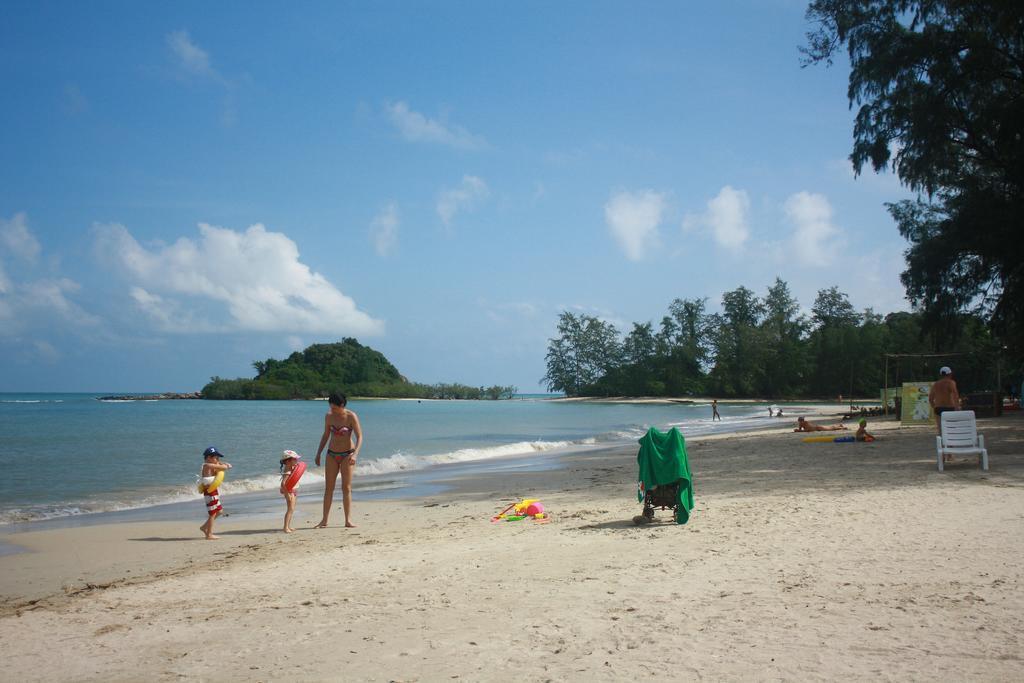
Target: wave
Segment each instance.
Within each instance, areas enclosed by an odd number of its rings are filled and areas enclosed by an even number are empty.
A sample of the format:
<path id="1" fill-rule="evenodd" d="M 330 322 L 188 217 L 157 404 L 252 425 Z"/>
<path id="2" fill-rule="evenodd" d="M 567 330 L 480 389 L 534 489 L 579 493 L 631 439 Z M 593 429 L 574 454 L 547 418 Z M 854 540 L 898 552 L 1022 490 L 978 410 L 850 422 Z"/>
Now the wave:
<path id="1" fill-rule="evenodd" d="M 122 403 L 145 402 L 156 402 L 158 399 L 132 398 L 119 398 L 117 399 L 96 399 L 100 402 L 105 403 Z"/>
<path id="2" fill-rule="evenodd" d="M 360 460 L 358 472 L 362 475 L 379 475 L 420 470 L 437 465 L 478 461 L 509 456 L 546 452 L 578 445 L 584 445 L 582 441 L 532 441 L 480 448 L 470 448 L 429 455 L 412 455 L 399 453 L 377 460 Z M 115 512 L 199 500 L 195 482 L 130 500 L 85 501 L 13 508 L 0 511 L 0 525 L 10 524 L 106 512 Z M 221 488 L 225 496 L 278 490 L 281 476 L 275 473 L 239 479 L 226 479 Z M 301 481 L 299 486 L 322 485 L 325 471 L 309 467 Z M 394 488 L 401 485 L 394 482 L 381 482 L 359 489 Z"/>
<path id="3" fill-rule="evenodd" d="M 382 459 L 360 462 L 359 469 L 360 474 L 386 474 L 405 471 L 414 471 L 437 465 L 470 462 L 517 455 L 525 455 L 567 448 L 582 443 L 571 441 L 523 441 L 499 446 L 461 449 L 444 453 L 425 455 L 416 455 L 397 453 Z"/>
<path id="4" fill-rule="evenodd" d="M 51 403 L 63 403 L 64 401 L 60 399 L 37 399 L 33 400 L 13 399 L 0 399 L 0 403 L 19 404 L 28 404 Z"/>
<path id="5" fill-rule="evenodd" d="M 416 454 L 396 452 L 389 456 L 374 460 L 364 458 L 359 461 L 358 474 L 362 475 L 384 475 L 418 471 L 441 465 L 477 462 L 512 456 L 522 456 L 576 448 L 589 448 L 637 442 L 651 425 L 637 423 L 583 438 L 547 441 L 543 440 L 522 441 L 500 445 L 460 449 L 430 454 Z M 140 496 L 138 490 L 123 493 L 124 499 L 104 500 L 67 501 L 46 505 L 34 505 L 0 510 L 0 525 L 88 514 L 119 511 L 201 500 L 193 480 L 176 486 L 153 490 Z M 712 423 L 710 419 L 686 420 L 674 423 L 657 425 L 660 429 L 677 426 L 690 436 L 755 427 L 769 419 L 766 415 L 727 416 L 721 421 Z M 248 478 L 232 478 L 230 472 L 221 489 L 227 496 L 255 492 L 276 491 L 280 484 L 280 474 L 272 472 Z M 302 487 L 323 485 L 324 469 L 313 468 L 311 462 L 301 482 Z M 389 488 L 404 485 L 399 482 L 368 482 L 371 487 Z M 360 489 L 367 488 L 360 481 Z"/>

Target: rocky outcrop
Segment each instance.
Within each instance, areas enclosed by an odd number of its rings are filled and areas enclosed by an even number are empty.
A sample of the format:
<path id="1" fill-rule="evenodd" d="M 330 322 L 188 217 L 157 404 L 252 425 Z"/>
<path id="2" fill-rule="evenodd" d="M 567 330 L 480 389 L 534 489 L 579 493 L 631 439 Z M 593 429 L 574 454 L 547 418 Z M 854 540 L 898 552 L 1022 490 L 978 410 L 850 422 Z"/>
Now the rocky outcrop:
<path id="1" fill-rule="evenodd" d="M 103 396 L 96 399 L 102 401 L 136 401 L 169 400 L 202 399 L 201 395 L 199 391 L 186 393 L 168 392 L 158 394 L 144 395 L 140 394 L 118 395 Z"/>

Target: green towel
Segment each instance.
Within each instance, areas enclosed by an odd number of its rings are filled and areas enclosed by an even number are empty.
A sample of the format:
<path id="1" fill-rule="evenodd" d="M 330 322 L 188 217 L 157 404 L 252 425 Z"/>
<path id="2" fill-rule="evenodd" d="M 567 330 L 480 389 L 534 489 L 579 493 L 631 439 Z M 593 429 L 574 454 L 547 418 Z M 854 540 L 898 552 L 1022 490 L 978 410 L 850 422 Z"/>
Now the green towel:
<path id="1" fill-rule="evenodd" d="M 643 501 L 645 491 L 655 487 L 679 482 L 680 503 L 677 509 L 676 522 L 683 525 L 689 520 L 689 512 L 693 507 L 693 485 L 683 436 L 675 426 L 667 432 L 662 432 L 652 427 L 639 441 L 640 447 L 637 457 L 639 472 L 638 501 Z"/>

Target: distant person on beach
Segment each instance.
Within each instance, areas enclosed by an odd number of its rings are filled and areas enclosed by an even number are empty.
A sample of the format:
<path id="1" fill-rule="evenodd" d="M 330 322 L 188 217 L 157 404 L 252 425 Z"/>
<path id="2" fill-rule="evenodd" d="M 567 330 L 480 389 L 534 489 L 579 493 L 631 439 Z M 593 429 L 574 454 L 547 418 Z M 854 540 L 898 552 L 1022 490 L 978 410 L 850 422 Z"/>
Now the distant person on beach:
<path id="1" fill-rule="evenodd" d="M 216 474 L 232 468 L 230 463 L 219 461 L 223 455 L 214 446 L 210 446 L 203 453 L 204 462 L 201 473 L 201 482 L 204 487 L 212 485 L 216 479 Z M 218 487 L 211 491 L 204 491 L 204 500 L 208 516 L 207 520 L 199 529 L 204 533 L 206 540 L 216 540 L 220 538 L 213 534 L 214 519 L 223 511 Z"/>
<path id="2" fill-rule="evenodd" d="M 940 378 L 931 386 L 928 399 L 935 413 L 937 433 L 941 433 L 941 416 L 942 412 L 960 410 L 960 398 L 956 382 L 952 379 L 953 371 L 947 366 L 943 366 L 939 372 Z"/>
<path id="3" fill-rule="evenodd" d="M 324 431 L 316 452 L 315 465 L 320 467 L 322 450 L 328 444 L 322 521 L 314 528 L 323 528 L 327 527 L 336 481 L 340 472 L 342 482 L 343 505 L 346 528 L 356 527 L 351 521 L 351 483 L 358 454 L 363 444 L 363 440 L 360 423 L 355 413 L 347 409 L 347 398 L 342 394 L 333 391 L 329 397 L 329 411 L 325 417 Z"/>
<path id="4" fill-rule="evenodd" d="M 775 417 L 779 418 L 784 416 L 783 415 L 783 410 L 780 406 L 777 410 Z"/>
<path id="5" fill-rule="evenodd" d="M 875 437 L 867 431 L 867 420 L 863 418 L 859 422 L 858 428 L 855 434 L 856 441 L 870 442 L 875 440 Z"/>
<path id="6" fill-rule="evenodd" d="M 772 405 L 768 407 L 769 417 L 774 417 Z"/>
<path id="7" fill-rule="evenodd" d="M 807 420 L 801 416 L 797 420 L 797 427 L 792 431 L 799 432 L 808 432 L 831 431 L 846 430 L 847 428 L 842 423 L 826 426 L 818 425 Z"/>
<path id="8" fill-rule="evenodd" d="M 713 400 L 711 405 L 713 412 L 712 420 L 714 421 L 716 419 L 722 421 L 719 413 L 718 408 L 717 400 Z"/>
<path id="9" fill-rule="evenodd" d="M 286 511 L 284 519 L 283 532 L 290 533 L 295 531 L 291 526 L 292 517 L 295 509 L 298 486 L 297 483 L 290 492 L 285 488 L 285 484 L 302 456 L 291 450 L 285 450 L 280 461 L 281 480 L 280 487 L 280 493 L 284 496 L 286 504 Z"/>

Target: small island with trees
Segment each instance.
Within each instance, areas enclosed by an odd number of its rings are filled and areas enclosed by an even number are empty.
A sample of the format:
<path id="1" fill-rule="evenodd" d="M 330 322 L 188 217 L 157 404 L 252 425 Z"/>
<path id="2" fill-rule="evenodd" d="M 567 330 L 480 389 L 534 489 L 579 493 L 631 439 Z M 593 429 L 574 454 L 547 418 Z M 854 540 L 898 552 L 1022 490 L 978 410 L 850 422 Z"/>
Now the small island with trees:
<path id="1" fill-rule="evenodd" d="M 312 399 L 325 397 L 332 391 L 341 390 L 350 396 L 378 398 L 455 399 L 510 399 L 518 390 L 513 386 L 474 387 L 460 384 L 426 384 L 411 382 L 380 352 L 361 344 L 354 338 L 345 338 L 339 343 L 315 344 L 282 360 L 272 358 L 252 363 L 257 375 L 253 378 L 227 379 L 215 376 L 200 392 L 203 399 L 222 400 L 255 399 L 264 400 Z"/>

